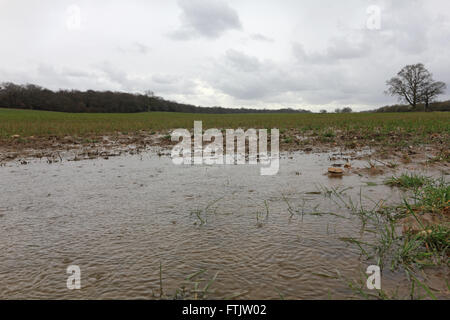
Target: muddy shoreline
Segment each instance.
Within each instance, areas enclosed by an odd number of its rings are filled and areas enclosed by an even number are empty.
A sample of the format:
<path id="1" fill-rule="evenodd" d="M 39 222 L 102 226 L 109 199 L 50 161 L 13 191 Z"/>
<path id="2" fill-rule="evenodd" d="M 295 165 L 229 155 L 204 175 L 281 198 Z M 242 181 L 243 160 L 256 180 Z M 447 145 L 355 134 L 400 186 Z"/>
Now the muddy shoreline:
<path id="1" fill-rule="evenodd" d="M 156 132 L 141 131 L 133 134 L 117 133 L 107 135 L 71 136 L 24 137 L 14 136 L 9 139 L 0 140 L 0 165 L 10 162 L 17 162 L 25 164 L 34 159 L 43 159 L 50 163 L 65 161 L 75 161 L 100 158 L 107 159 L 127 154 L 132 155 L 147 151 L 151 151 L 161 155 L 169 155 L 171 147 L 176 144 L 170 140 L 170 131 Z M 335 134 L 331 137 L 318 136 L 310 133 L 302 133 L 297 130 L 288 130 L 280 133 L 280 151 L 286 153 L 294 152 L 317 153 L 331 152 L 356 154 L 365 150 L 368 156 L 358 156 L 358 160 L 369 160 L 374 158 L 378 160 L 374 166 L 394 166 L 398 163 L 406 164 L 413 163 L 422 163 L 427 166 L 436 163 L 448 165 L 450 160 L 450 144 L 447 136 L 432 135 L 424 143 L 419 143 L 412 137 L 404 137 L 392 136 L 377 140 L 358 135 L 352 136 Z"/>

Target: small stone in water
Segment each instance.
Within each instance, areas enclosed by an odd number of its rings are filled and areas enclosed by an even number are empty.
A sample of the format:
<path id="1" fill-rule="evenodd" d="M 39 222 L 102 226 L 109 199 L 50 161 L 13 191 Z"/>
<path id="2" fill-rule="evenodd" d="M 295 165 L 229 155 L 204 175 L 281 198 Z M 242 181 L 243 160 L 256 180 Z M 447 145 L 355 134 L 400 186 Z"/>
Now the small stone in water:
<path id="1" fill-rule="evenodd" d="M 336 168 L 332 167 L 333 168 L 329 168 L 328 171 L 329 173 L 334 174 L 338 174 L 340 175 L 344 173 L 344 170 L 340 168 Z"/>

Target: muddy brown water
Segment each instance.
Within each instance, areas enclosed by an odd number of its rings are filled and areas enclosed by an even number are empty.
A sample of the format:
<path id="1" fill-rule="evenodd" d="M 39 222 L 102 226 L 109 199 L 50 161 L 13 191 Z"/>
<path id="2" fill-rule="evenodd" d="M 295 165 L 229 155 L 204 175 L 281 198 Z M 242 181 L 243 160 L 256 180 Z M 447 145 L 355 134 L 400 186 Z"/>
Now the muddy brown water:
<path id="1" fill-rule="evenodd" d="M 193 284 L 184 280 L 188 275 L 205 270 L 198 278 L 202 287 L 218 273 L 206 297 L 214 299 L 233 297 L 245 299 L 337 299 L 358 297 L 348 286 L 345 279 L 358 279 L 370 263 L 362 259 L 360 249 L 338 239 L 361 236 L 362 222 L 346 209 L 318 192 L 324 188 L 346 189 L 345 193 L 359 200 L 361 192 L 364 205 L 370 206 L 381 199 L 394 203 L 403 197 L 400 191 L 384 186 L 382 181 L 393 173 L 374 177 L 354 174 L 332 179 L 325 173 L 332 162 L 329 154 L 296 154 L 282 156 L 279 175 L 261 177 L 258 166 L 175 166 L 169 157 L 160 157 L 151 152 L 139 155 L 52 164 L 36 160 L 25 166 L 12 162 L 0 168 L 0 299 L 134 299 L 158 299 L 160 292 L 160 264 L 162 269 L 162 285 L 165 296 L 170 297 L 181 287 L 192 288 Z M 409 286 L 404 276 L 386 270 L 382 279 L 383 289 L 408 291 Z M 81 290 L 68 291 L 66 267 L 77 264 L 81 269 Z M 445 286 L 445 275 L 439 270 L 430 275 L 429 281 L 438 290 Z M 331 212 L 341 215 L 312 215 L 313 212 Z M 365 166 L 363 161 L 353 161 L 354 166 Z M 436 170 L 426 174 L 438 176 L 443 173 Z"/>

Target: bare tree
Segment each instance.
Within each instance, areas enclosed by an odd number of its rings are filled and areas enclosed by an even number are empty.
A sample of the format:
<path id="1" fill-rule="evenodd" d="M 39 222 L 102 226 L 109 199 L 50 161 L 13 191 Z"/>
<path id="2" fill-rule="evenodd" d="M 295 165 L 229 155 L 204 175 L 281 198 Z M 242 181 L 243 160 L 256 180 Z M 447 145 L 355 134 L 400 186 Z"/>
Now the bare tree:
<path id="1" fill-rule="evenodd" d="M 341 112 L 342 113 L 351 113 L 353 112 L 352 108 L 348 107 L 346 107 L 342 109 Z"/>
<path id="2" fill-rule="evenodd" d="M 397 76 L 391 79 L 386 83 L 388 87 L 386 93 L 392 96 L 396 96 L 402 101 L 407 102 L 414 110 L 418 103 L 425 103 L 428 110 L 429 101 L 430 102 L 438 95 L 442 93 L 445 88 L 445 84 L 441 82 L 435 82 L 432 78 L 432 74 L 425 68 L 423 64 L 420 63 L 406 66 L 397 74 Z"/>
<path id="3" fill-rule="evenodd" d="M 147 112 L 150 112 L 151 110 L 151 104 L 152 98 L 156 97 L 155 96 L 154 92 L 150 90 L 146 90 L 144 93 L 144 94 L 147 98 L 148 102 L 147 103 Z"/>
<path id="4" fill-rule="evenodd" d="M 154 97 L 155 95 L 155 93 L 151 90 L 145 90 L 144 95 L 148 97 Z"/>
<path id="5" fill-rule="evenodd" d="M 434 101 L 435 98 L 439 95 L 444 93 L 446 88 L 446 84 L 443 82 L 437 81 L 439 82 L 434 82 L 430 76 L 430 81 L 424 87 L 422 94 L 422 98 L 423 102 L 425 105 L 425 111 L 429 111 L 429 104 Z"/>

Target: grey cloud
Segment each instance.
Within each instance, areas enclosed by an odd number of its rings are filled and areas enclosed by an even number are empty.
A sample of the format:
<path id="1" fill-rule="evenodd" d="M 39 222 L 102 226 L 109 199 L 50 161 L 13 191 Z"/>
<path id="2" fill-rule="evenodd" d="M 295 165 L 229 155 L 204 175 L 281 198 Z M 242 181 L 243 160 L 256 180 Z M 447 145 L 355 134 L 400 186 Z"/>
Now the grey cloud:
<path id="1" fill-rule="evenodd" d="M 134 46 L 138 51 L 139 53 L 143 54 L 147 54 L 149 52 L 150 48 L 146 45 L 142 43 L 138 42 L 136 42 L 135 41 Z"/>
<path id="2" fill-rule="evenodd" d="M 292 47 L 294 55 L 300 62 L 310 63 L 325 64 L 337 63 L 342 60 L 345 60 L 361 58 L 370 54 L 371 50 L 370 44 L 366 42 L 351 42 L 347 39 L 343 37 L 332 39 L 325 52 L 316 52 L 308 53 L 302 43 L 294 42 Z"/>
<path id="3" fill-rule="evenodd" d="M 142 76 L 132 76 L 126 73 L 125 71 L 113 66 L 110 62 L 104 62 L 98 66 L 98 70 L 100 70 L 107 81 L 116 84 L 118 88 L 122 90 L 142 92 L 149 89 L 156 93 L 157 95 L 162 94 L 170 94 L 174 93 L 179 94 L 192 94 L 195 90 L 196 85 L 194 81 L 188 78 L 172 74 L 157 74 Z"/>
<path id="4" fill-rule="evenodd" d="M 72 78 L 87 78 L 95 76 L 96 75 L 91 72 L 90 72 L 83 70 L 72 68 L 70 67 L 66 67 L 61 70 L 60 74 Z"/>
<path id="5" fill-rule="evenodd" d="M 194 95 L 197 85 L 194 80 L 179 75 L 169 74 L 158 74 L 142 76 L 132 76 L 122 69 L 114 66 L 109 60 L 104 62 L 93 65 L 88 70 L 71 67 L 67 67 L 57 68 L 48 64 L 39 64 L 27 70 L 7 70 L 0 67 L 0 83 L 5 82 L 12 82 L 20 84 L 33 83 L 54 90 L 62 89 L 97 90 L 114 90 L 136 92 L 143 92 L 146 90 L 152 90 L 158 95 L 162 95 L 167 96 L 175 93 L 178 95 Z"/>
<path id="6" fill-rule="evenodd" d="M 399 0 L 401 1 L 390 1 L 382 13 L 382 29 L 380 33 L 382 43 L 386 46 L 390 46 L 408 54 L 418 54 L 423 52 L 427 49 L 429 40 L 428 35 L 430 30 L 435 24 L 432 17 L 428 11 L 424 6 L 424 2 L 415 0 L 409 1 Z"/>
<path id="7" fill-rule="evenodd" d="M 262 34 L 258 33 L 255 33 L 250 35 L 250 39 L 255 41 L 268 42 L 274 42 L 274 39 L 268 37 Z"/>
<path id="8" fill-rule="evenodd" d="M 154 76 L 149 79 L 140 82 L 140 86 L 141 88 L 144 84 L 158 95 L 178 95 L 176 96 L 185 95 L 192 95 L 196 93 L 196 89 L 197 85 L 193 79 L 183 77 L 179 77 L 174 75 L 167 75 L 163 76 L 159 75 L 160 76 Z"/>
<path id="9" fill-rule="evenodd" d="M 329 58 L 342 60 L 360 58 L 366 56 L 370 53 L 371 48 L 369 43 L 363 41 L 359 42 L 352 42 L 347 38 L 344 37 L 339 39 L 335 38 L 332 40 L 330 45 L 327 51 L 327 55 Z"/>
<path id="10" fill-rule="evenodd" d="M 156 74 L 152 76 L 152 80 L 156 83 L 160 84 L 164 84 L 164 85 L 176 83 L 179 79 L 179 78 L 173 75 L 160 74 Z"/>
<path id="11" fill-rule="evenodd" d="M 132 53 L 136 53 L 144 55 L 148 54 L 151 49 L 149 46 L 143 43 L 137 41 L 135 42 L 134 42 L 127 47 L 120 46 L 118 47 L 117 48 L 118 51 L 124 54 Z"/>
<path id="12" fill-rule="evenodd" d="M 294 90 L 298 90 L 303 88 L 307 88 L 312 82 L 308 83 L 301 73 L 293 73 L 291 69 L 276 64 L 270 61 L 262 61 L 256 57 L 248 55 L 242 52 L 234 50 L 229 50 L 213 67 L 207 79 L 208 83 L 213 87 L 235 98 L 243 100 L 250 100 L 261 99 L 274 96 Z"/>
<path id="13" fill-rule="evenodd" d="M 148 79 L 147 83 L 151 86 L 152 90 L 159 94 L 168 94 L 189 95 L 194 94 L 196 89 L 197 85 L 193 79 L 186 78 L 182 76 L 173 74 L 154 74 Z"/>
<path id="14" fill-rule="evenodd" d="M 293 53 L 295 57 L 299 62 L 312 63 L 332 63 L 332 61 L 326 58 L 326 56 L 322 54 L 314 53 L 315 54 L 307 53 L 306 51 L 303 44 L 297 42 L 293 42 L 292 47 Z"/>
<path id="15" fill-rule="evenodd" d="M 0 82 L 9 82 L 9 81 L 21 84 L 30 83 L 36 84 L 53 90 L 62 89 L 79 89 L 83 90 L 92 89 L 102 89 L 101 78 L 101 74 L 95 71 L 80 69 L 73 67 L 69 67 L 57 68 L 48 64 L 41 63 L 25 70 L 0 70 Z"/>
<path id="16" fill-rule="evenodd" d="M 252 57 L 240 52 L 232 49 L 227 51 L 225 57 L 226 57 L 225 62 L 231 67 L 241 71 L 248 72 L 252 72 L 260 70 L 261 65 L 260 61 L 256 57 Z"/>
<path id="17" fill-rule="evenodd" d="M 221 0 L 179 0 L 178 3 L 182 10 L 181 21 L 181 27 L 177 30 L 171 33 L 170 37 L 176 40 L 185 40 L 200 36 L 205 38 L 214 39 L 219 37 L 229 30 L 239 30 L 243 28 L 237 12 L 225 2 Z"/>
<path id="18" fill-rule="evenodd" d="M 351 105 L 356 110 L 355 104 L 365 105 L 387 100 L 382 94 L 385 79 L 379 78 L 376 74 L 377 66 L 352 69 L 354 65 L 344 64 L 328 64 L 325 69 L 322 64 L 284 64 L 263 60 L 236 50 L 228 50 L 223 57 L 213 65 L 206 80 L 209 85 L 223 93 L 250 106 L 254 103 L 260 101 L 278 103 L 282 102 L 285 106 L 311 104 L 312 106 L 317 105 L 336 104 L 340 106 Z M 367 76 L 367 72 L 375 76 L 374 79 L 359 80 Z"/>
<path id="19" fill-rule="evenodd" d="M 445 32 L 445 28 L 432 30 L 439 24 L 426 9 L 423 1 L 406 1 L 400 0 L 398 1 L 389 1 L 382 11 L 381 20 L 381 30 L 369 30 L 365 28 L 341 30 L 341 34 L 331 38 L 326 49 L 322 52 L 308 51 L 306 46 L 302 43 L 294 42 L 292 46 L 293 53 L 299 62 L 303 63 L 326 64 L 332 64 L 341 62 L 347 60 L 357 59 L 370 57 L 373 53 L 380 54 L 380 52 L 398 53 L 404 55 L 416 55 L 423 54 L 431 47 L 438 45 L 438 43 L 430 44 L 430 34 L 436 34 L 436 32 Z"/>
<path id="20" fill-rule="evenodd" d="M 106 61 L 99 65 L 98 70 L 100 70 L 106 78 L 112 82 L 120 85 L 126 88 L 129 88 L 131 83 L 126 73 L 113 65 L 112 63 Z"/>

